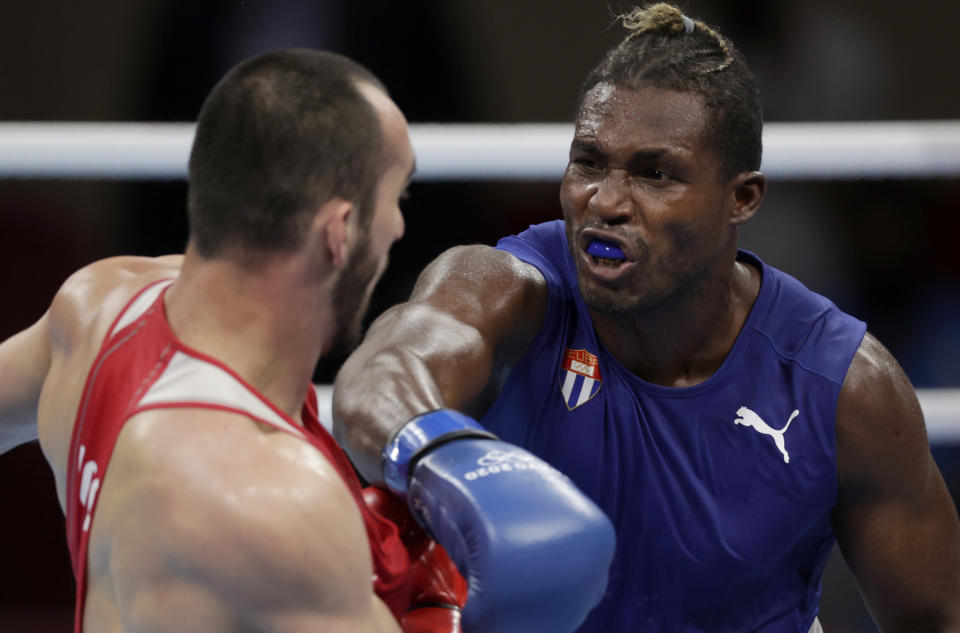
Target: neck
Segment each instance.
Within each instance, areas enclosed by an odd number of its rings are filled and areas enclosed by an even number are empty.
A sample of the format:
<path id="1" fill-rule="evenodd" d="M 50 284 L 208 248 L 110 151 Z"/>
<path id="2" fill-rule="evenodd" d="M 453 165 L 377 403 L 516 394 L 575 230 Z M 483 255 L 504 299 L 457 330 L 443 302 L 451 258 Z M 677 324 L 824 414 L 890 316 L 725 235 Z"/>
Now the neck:
<path id="1" fill-rule="evenodd" d="M 685 387 L 697 384 L 707 379 L 720 367 L 732 348 L 759 292 L 760 272 L 751 266 L 737 262 L 725 264 L 723 270 L 704 279 L 686 296 L 672 300 L 638 315 L 615 316 L 591 312 L 593 322 L 601 342 L 622 365 L 647 382 L 670 387 Z"/>
<path id="2" fill-rule="evenodd" d="M 302 405 L 316 364 L 335 327 L 330 298 L 332 284 L 329 279 L 311 279 L 296 257 L 273 259 L 255 272 L 246 271 L 233 262 L 217 259 L 204 259 L 188 251 L 179 279 L 167 291 L 165 304 L 169 322 L 173 330 L 184 343 L 219 360 L 236 372 L 268 399 L 299 423 Z"/>

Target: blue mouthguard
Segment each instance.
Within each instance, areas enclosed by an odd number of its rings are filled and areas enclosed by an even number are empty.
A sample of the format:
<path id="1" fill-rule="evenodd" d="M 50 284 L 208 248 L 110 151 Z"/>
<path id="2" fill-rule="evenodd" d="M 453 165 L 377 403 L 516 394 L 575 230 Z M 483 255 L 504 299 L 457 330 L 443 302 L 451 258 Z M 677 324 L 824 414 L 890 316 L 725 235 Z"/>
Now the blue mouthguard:
<path id="1" fill-rule="evenodd" d="M 624 260 L 627 258 L 622 250 L 617 246 L 611 243 L 602 240 L 594 239 L 588 246 L 586 250 L 591 255 L 595 257 Z"/>

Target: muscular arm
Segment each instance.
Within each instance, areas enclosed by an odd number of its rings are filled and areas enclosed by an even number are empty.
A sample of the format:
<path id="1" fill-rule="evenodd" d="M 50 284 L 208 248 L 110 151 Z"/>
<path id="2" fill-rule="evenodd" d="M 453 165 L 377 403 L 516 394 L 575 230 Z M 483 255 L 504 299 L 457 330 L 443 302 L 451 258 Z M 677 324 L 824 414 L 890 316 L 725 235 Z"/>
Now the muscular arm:
<path id="1" fill-rule="evenodd" d="M 837 412 L 837 458 L 840 483 L 838 501 L 832 517 L 841 550 L 858 581 L 869 609 L 885 633 L 960 632 L 960 522 L 943 480 L 931 456 L 919 403 L 905 374 L 887 350 L 868 333 L 854 359 L 842 389 Z"/>
<path id="2" fill-rule="evenodd" d="M 364 477 L 371 481 L 380 481 L 380 453 L 393 431 L 415 415 L 443 407 L 463 410 L 472 405 L 486 388 L 497 365 L 522 354 L 541 324 L 547 301 L 546 283 L 538 271 L 507 253 L 483 245 L 452 248 L 432 263 L 421 275 L 408 302 L 390 309 L 373 323 L 363 343 L 346 362 L 336 378 L 333 401 L 334 431 L 339 441 L 344 445 Z"/>
<path id="3" fill-rule="evenodd" d="M 249 420 L 232 414 L 176 410 L 142 416 L 123 432 L 105 482 L 92 537 L 91 565 L 109 569 L 115 602 L 125 629 L 152 633 L 207 633 L 221 631 L 270 631 L 274 633 L 314 633 L 320 631 L 346 633 L 399 632 L 395 620 L 373 591 L 370 549 L 359 509 L 339 475 L 315 449 L 298 439 L 279 433 L 261 433 Z"/>
<path id="4" fill-rule="evenodd" d="M 38 438 L 37 406 L 42 386 L 50 366 L 50 351 L 49 318 L 47 314 L 29 328 L 0 343 L 0 455 L 20 444 Z"/>

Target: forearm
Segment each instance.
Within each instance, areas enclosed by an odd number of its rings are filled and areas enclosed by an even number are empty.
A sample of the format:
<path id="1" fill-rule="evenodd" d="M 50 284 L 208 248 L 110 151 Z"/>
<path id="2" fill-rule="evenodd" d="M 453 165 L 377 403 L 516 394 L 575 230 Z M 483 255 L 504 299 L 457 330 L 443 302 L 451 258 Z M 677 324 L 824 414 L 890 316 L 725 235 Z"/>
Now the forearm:
<path id="1" fill-rule="evenodd" d="M 423 306 L 408 304 L 388 311 L 372 325 L 364 343 L 346 362 L 336 378 L 333 400 L 334 430 L 338 440 L 345 448 L 364 477 L 371 482 L 381 482 L 380 461 L 381 451 L 396 429 L 417 415 L 444 407 L 463 409 L 481 392 L 489 377 L 492 364 L 492 354 L 477 331 L 471 327 Z"/>
<path id="2" fill-rule="evenodd" d="M 345 449 L 365 479 L 371 482 L 381 481 L 380 462 L 381 451 L 395 430 L 408 420 L 420 413 L 445 406 L 436 383 L 421 361 L 405 351 L 395 350 L 381 350 L 365 362 L 354 356 L 341 368 L 334 385 L 333 408 L 334 432 L 338 441 Z"/>

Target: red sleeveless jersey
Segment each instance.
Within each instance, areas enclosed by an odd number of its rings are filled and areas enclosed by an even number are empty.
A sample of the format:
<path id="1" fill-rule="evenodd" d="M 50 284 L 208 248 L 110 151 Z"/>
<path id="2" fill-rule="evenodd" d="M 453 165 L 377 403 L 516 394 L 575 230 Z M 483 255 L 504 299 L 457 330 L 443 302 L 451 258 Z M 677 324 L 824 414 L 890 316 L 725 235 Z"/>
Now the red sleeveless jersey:
<path id="1" fill-rule="evenodd" d="M 301 413 L 301 427 L 222 363 L 181 343 L 168 325 L 162 297 L 172 279 L 148 285 L 137 294 L 114 321 L 89 372 L 78 409 L 70 447 L 67 481 L 66 531 L 77 587 L 74 633 L 81 633 L 86 591 L 87 547 L 99 492 L 117 438 L 126 421 L 139 412 L 160 408 L 198 407 L 235 412 L 306 441 L 323 454 L 341 476 L 360 508 L 368 536 L 374 568 L 373 588 L 398 620 L 410 603 L 409 556 L 401 540 L 396 525 L 370 510 L 363 502 L 361 486 L 349 460 L 317 418 L 316 392 L 310 388 Z"/>

